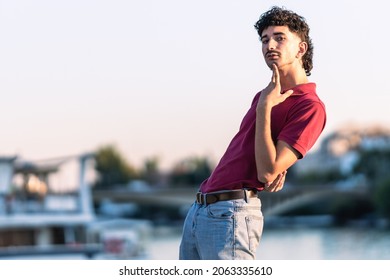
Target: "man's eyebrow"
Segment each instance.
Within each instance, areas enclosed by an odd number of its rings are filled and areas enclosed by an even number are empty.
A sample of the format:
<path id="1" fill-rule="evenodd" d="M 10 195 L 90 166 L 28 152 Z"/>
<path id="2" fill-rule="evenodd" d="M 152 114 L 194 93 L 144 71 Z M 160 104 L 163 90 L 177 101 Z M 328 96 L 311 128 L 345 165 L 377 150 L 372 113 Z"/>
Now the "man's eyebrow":
<path id="1" fill-rule="evenodd" d="M 273 36 L 277 35 L 275 36 L 280 35 L 285 35 L 285 33 L 283 32 L 275 32 L 271 35 L 275 35 Z M 268 37 L 268 36 L 266 33 L 264 36 L 263 34 L 260 38 L 262 39 Z"/>

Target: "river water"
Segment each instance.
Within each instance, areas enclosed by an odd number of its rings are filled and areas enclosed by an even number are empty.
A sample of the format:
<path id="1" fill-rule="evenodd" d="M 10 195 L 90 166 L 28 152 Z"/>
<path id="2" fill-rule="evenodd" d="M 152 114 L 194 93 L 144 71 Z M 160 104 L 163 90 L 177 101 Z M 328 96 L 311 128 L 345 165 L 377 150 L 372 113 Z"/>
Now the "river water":
<path id="1" fill-rule="evenodd" d="M 264 230 L 262 238 L 257 255 L 257 259 L 276 260 L 372 260 L 390 260 L 390 230 L 366 228 L 319 228 L 297 227 L 284 227 L 282 228 L 270 228 Z M 166 228 L 158 231 L 150 244 L 149 249 L 150 259 L 161 260 L 173 260 L 178 259 L 178 249 L 180 241 L 180 229 L 176 228 Z"/>

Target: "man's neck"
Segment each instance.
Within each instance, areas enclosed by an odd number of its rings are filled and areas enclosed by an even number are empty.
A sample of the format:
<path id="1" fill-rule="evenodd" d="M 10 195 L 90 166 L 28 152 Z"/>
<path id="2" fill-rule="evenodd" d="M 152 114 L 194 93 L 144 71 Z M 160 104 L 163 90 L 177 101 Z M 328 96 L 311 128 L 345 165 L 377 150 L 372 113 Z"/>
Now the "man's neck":
<path id="1" fill-rule="evenodd" d="M 304 70 L 302 69 L 303 70 L 289 72 L 285 73 L 282 70 L 280 73 L 280 80 L 282 91 L 289 89 L 301 84 L 305 84 L 309 82 L 308 78 Z"/>

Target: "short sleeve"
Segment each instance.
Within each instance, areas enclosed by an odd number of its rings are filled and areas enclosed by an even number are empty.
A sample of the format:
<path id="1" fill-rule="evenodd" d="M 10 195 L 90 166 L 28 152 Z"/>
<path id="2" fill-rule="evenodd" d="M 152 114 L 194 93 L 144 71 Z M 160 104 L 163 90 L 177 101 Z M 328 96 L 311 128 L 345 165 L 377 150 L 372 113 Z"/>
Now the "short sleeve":
<path id="1" fill-rule="evenodd" d="M 284 141 L 301 154 L 300 158 L 304 157 L 317 141 L 325 126 L 326 122 L 326 113 L 324 105 L 320 102 L 311 100 L 307 100 L 298 104 L 291 109 L 288 115 L 288 119 L 286 124 L 283 128 L 277 139 Z"/>

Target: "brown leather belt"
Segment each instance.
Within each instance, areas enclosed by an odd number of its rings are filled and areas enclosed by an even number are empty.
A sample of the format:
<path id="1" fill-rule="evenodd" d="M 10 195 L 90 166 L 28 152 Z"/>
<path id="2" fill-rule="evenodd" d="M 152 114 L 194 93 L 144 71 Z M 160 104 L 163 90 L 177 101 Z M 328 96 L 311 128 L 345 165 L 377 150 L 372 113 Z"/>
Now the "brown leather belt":
<path id="1" fill-rule="evenodd" d="M 196 203 L 201 204 L 206 206 L 213 203 L 220 201 L 226 201 L 230 200 L 239 199 L 253 198 L 258 197 L 257 192 L 257 190 L 246 190 L 242 189 L 244 190 L 237 190 L 218 192 L 209 193 L 203 194 L 199 191 L 196 195 Z"/>

